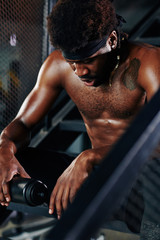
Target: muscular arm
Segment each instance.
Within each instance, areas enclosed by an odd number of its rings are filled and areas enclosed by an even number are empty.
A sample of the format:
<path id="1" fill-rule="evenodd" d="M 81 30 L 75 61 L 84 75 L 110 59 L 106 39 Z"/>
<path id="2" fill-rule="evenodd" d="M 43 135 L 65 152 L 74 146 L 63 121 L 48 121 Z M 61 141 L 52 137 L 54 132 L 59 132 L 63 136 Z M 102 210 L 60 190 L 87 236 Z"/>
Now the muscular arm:
<path id="1" fill-rule="evenodd" d="M 30 132 L 33 127 L 41 120 L 48 111 L 61 90 L 61 81 L 59 72 L 57 66 L 56 60 L 54 61 L 55 56 L 53 55 L 49 57 L 43 65 L 39 73 L 37 82 L 35 86 L 29 95 L 28 95 L 14 120 L 2 131 L 0 138 L 0 203 L 5 206 L 10 200 L 9 190 L 8 186 L 8 182 L 12 179 L 15 174 L 19 174 L 23 177 L 30 177 L 28 175 L 15 157 L 15 154 L 19 148 L 26 146 L 29 142 L 30 138 Z"/>
<path id="2" fill-rule="evenodd" d="M 86 180 L 93 169 L 93 167 L 101 162 L 106 155 L 108 151 L 108 149 L 105 145 L 104 147 L 95 149 L 89 149 L 84 151 L 78 155 L 78 156 L 63 173 L 59 178 L 57 181 L 56 185 L 53 190 L 51 195 L 49 209 L 49 214 L 53 214 L 55 208 L 59 219 L 60 218 L 62 213 L 67 207 L 69 202 L 72 202 L 77 192 L 81 186 L 85 181 Z"/>
<path id="3" fill-rule="evenodd" d="M 159 89 L 160 85 L 160 48 L 156 48 L 152 47 L 145 51 L 145 52 L 142 59 L 140 59 L 141 62 L 141 66 L 139 74 L 138 81 L 139 85 L 146 91 L 147 101 L 149 101 L 157 91 Z"/>

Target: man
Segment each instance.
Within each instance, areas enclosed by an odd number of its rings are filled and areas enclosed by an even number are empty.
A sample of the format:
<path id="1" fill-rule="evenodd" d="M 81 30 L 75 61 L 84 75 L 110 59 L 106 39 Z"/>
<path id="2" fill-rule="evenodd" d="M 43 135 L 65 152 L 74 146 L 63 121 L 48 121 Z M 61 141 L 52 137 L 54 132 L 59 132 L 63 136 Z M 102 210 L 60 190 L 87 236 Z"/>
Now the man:
<path id="1" fill-rule="evenodd" d="M 147 100 L 148 102 L 158 89 L 160 82 L 160 69 L 159 65 L 160 57 L 160 49 L 146 44 L 132 43 L 126 40 L 126 35 L 121 32 L 120 26 L 121 18 L 116 15 L 115 10 L 110 0 L 60 0 L 55 6 L 48 18 L 48 28 L 51 42 L 57 49 L 49 56 L 41 67 L 36 85 L 26 99 L 16 117 L 2 132 L 0 140 L 0 199 L 1 205 L 8 205 L 11 199 L 9 192 L 9 182 L 17 173 L 22 177 L 30 177 L 24 169 L 16 156 L 18 150 L 28 145 L 30 137 L 30 131 L 48 111 L 63 88 L 65 89 L 71 98 L 76 104 L 83 119 L 91 142 L 92 148 L 84 151 L 77 156 L 59 177 L 50 197 L 49 212 L 51 215 L 56 210 L 59 218 L 69 202 L 72 202 L 76 193 L 93 169 L 94 166 L 100 163 L 114 144 L 125 131 Z M 52 169 L 56 172 L 55 168 Z"/>

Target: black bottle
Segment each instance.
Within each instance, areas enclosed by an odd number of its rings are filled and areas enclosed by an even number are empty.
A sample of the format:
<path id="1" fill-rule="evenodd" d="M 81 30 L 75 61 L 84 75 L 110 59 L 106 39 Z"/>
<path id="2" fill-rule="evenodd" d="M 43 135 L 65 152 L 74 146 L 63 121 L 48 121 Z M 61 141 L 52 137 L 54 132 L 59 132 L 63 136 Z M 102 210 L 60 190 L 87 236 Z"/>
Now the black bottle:
<path id="1" fill-rule="evenodd" d="M 48 190 L 46 185 L 40 181 L 38 180 L 26 178 L 16 177 L 14 177 L 10 182 L 10 189 L 11 201 L 17 203 L 22 203 L 27 204 L 31 206 L 37 206 L 42 204 L 45 202 L 47 202 L 48 196 Z"/>

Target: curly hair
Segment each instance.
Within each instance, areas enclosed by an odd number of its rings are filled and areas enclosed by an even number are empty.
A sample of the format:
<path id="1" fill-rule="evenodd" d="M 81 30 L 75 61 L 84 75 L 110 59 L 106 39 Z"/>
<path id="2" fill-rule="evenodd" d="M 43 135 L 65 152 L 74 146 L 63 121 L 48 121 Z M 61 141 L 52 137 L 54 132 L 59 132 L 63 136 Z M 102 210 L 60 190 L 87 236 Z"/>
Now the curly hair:
<path id="1" fill-rule="evenodd" d="M 86 46 L 88 42 L 94 40 L 101 39 L 105 36 L 109 35 L 113 30 L 117 30 L 118 24 L 118 20 L 116 16 L 116 12 L 111 0 L 59 0 L 53 8 L 51 12 L 47 18 L 47 25 L 51 43 L 54 47 L 62 50 L 73 52 L 81 48 Z"/>

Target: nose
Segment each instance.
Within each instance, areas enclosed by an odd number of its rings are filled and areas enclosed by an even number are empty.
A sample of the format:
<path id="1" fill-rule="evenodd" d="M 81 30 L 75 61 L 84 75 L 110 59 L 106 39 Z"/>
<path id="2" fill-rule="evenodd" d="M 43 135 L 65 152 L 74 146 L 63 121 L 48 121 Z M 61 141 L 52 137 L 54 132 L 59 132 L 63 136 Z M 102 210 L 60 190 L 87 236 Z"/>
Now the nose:
<path id="1" fill-rule="evenodd" d="M 88 74 L 89 73 L 89 69 L 82 63 L 74 63 L 74 71 L 77 76 L 81 77 Z"/>

